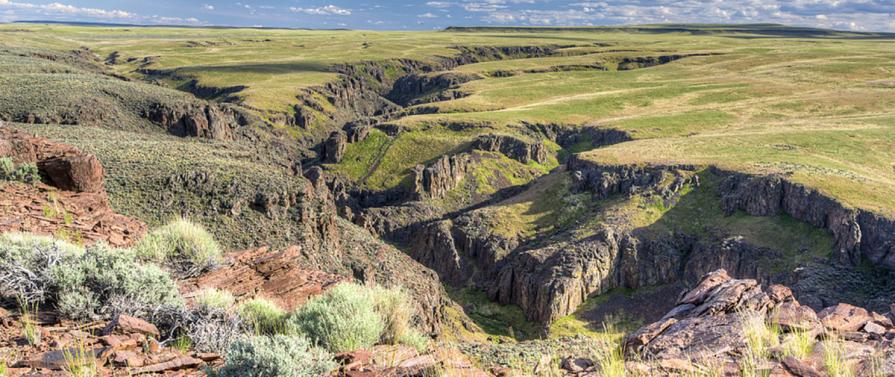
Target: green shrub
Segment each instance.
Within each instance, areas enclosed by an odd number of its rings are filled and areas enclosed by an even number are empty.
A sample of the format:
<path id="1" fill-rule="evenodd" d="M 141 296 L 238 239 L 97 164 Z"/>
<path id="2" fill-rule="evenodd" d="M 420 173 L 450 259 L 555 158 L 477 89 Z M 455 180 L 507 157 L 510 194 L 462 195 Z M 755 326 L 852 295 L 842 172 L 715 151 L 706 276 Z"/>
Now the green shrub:
<path id="1" fill-rule="evenodd" d="M 415 349 L 420 353 L 424 353 L 428 350 L 431 338 L 425 334 L 422 333 L 414 329 L 409 329 L 406 331 L 397 338 L 397 343 L 411 347 Z"/>
<path id="2" fill-rule="evenodd" d="M 18 166 L 12 174 L 12 179 L 16 181 L 27 183 L 34 183 L 39 181 L 39 172 L 37 166 L 33 164 L 29 163 L 25 163 Z"/>
<path id="3" fill-rule="evenodd" d="M 210 308 L 223 310 L 225 311 L 230 309 L 235 303 L 235 298 L 230 292 L 213 288 L 206 288 L 197 292 L 194 298 L 196 306 L 202 308 Z"/>
<path id="4" fill-rule="evenodd" d="M 123 310 L 133 314 L 140 311 L 148 311 L 157 306 L 182 306 L 183 302 L 176 284 L 169 274 L 156 265 L 140 263 L 134 252 L 128 249 L 113 249 L 103 244 L 99 244 L 88 248 L 84 254 L 69 263 L 60 264 L 53 267 L 52 273 L 57 283 L 57 305 L 60 313 L 74 319 L 87 319 L 99 316 L 111 316 L 114 312 Z M 129 303 L 129 307 L 121 308 L 109 304 L 117 300 L 123 300 Z"/>
<path id="5" fill-rule="evenodd" d="M 220 377 L 318 377 L 326 374 L 337 367 L 330 354 L 323 350 L 313 347 L 306 338 L 297 336 L 273 335 L 275 336 L 257 336 L 240 339 L 236 341 L 230 346 L 224 366 L 217 372 L 209 375 Z"/>
<path id="6" fill-rule="evenodd" d="M 262 298 L 255 298 L 244 302 L 239 305 L 237 311 L 244 321 L 251 324 L 257 334 L 266 334 L 268 335 L 286 332 L 285 325 L 286 312 L 274 303 L 269 300 Z"/>
<path id="7" fill-rule="evenodd" d="M 24 233 L 5 233 L 0 236 L 0 296 L 10 299 L 21 300 L 37 305 L 41 304 L 49 299 L 55 285 L 55 277 L 51 275 L 50 267 L 78 257 L 85 252 L 83 248 L 55 238 Z"/>
<path id="8" fill-rule="evenodd" d="M 179 274 L 185 277 L 198 275 L 220 263 L 222 259 L 222 252 L 220 246 L 211 234 L 200 225 L 185 219 L 179 218 L 151 232 L 135 247 L 141 258 L 167 264 Z"/>
<path id="9" fill-rule="evenodd" d="M 351 283 L 343 283 L 334 287 L 322 295 L 312 299 L 294 313 L 289 319 L 289 325 L 306 335 L 318 344 L 322 345 L 332 352 L 344 352 L 372 346 L 378 342 L 385 326 L 381 315 L 374 310 L 375 301 L 364 286 Z"/>
<path id="10" fill-rule="evenodd" d="M 14 163 L 11 157 L 2 157 L 0 160 L 0 179 L 11 179 L 13 173 L 15 169 Z"/>
<path id="11" fill-rule="evenodd" d="M 398 344 L 400 339 L 404 337 L 411 330 L 410 323 L 413 318 L 415 310 L 408 295 L 402 289 L 388 289 L 381 287 L 368 288 L 374 301 L 374 308 L 376 312 L 380 314 L 384 322 L 384 329 L 381 335 L 381 342 L 387 344 Z"/>
<path id="12" fill-rule="evenodd" d="M 176 284 L 168 274 L 156 265 L 140 263 L 133 251 L 126 249 L 113 249 L 104 244 L 98 244 L 85 249 L 65 242 L 46 237 L 21 234 L 3 234 L 0 238 L 0 295 L 14 296 L 36 304 L 51 303 L 63 316 L 79 320 L 109 317 L 121 311 L 139 315 L 159 306 L 183 306 Z"/>

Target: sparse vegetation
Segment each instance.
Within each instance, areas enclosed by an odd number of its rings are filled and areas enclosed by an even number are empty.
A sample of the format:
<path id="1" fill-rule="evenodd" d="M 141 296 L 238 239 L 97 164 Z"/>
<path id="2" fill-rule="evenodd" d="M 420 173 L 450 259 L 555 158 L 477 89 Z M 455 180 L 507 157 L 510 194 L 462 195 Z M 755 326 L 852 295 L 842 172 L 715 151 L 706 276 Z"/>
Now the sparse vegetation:
<path id="1" fill-rule="evenodd" d="M 208 374 L 214 377 L 265 377 L 269 376 L 288 377 L 318 377 L 336 368 L 337 364 L 332 361 L 330 354 L 323 350 L 312 346 L 311 342 L 300 336 L 275 335 L 271 336 L 256 336 L 239 339 L 230 346 L 226 363 L 220 370 Z"/>
<path id="2" fill-rule="evenodd" d="M 822 344 L 823 363 L 827 374 L 831 377 L 854 377 L 855 375 L 854 366 L 847 360 L 844 345 L 839 341 L 834 339 L 825 341 Z"/>
<path id="3" fill-rule="evenodd" d="M 230 292 L 213 288 L 204 288 L 197 292 L 194 297 L 195 305 L 204 309 L 214 309 L 226 311 L 233 307 L 235 303 L 235 298 Z"/>
<path id="4" fill-rule="evenodd" d="M 745 351 L 740 360 L 740 367 L 741 371 L 744 376 L 761 376 L 761 367 L 765 361 L 769 360 L 770 356 L 770 348 L 779 344 L 779 328 L 766 322 L 764 314 L 751 310 L 745 310 L 739 314 L 743 333 L 746 343 Z"/>
<path id="5" fill-rule="evenodd" d="M 238 314 L 249 324 L 252 326 L 257 335 L 270 335 L 287 332 L 285 319 L 287 315 L 286 311 L 282 309 L 272 301 L 261 297 L 257 297 L 240 303 L 237 309 Z"/>
<path id="6" fill-rule="evenodd" d="M 0 180 L 15 181 L 25 183 L 34 183 L 39 181 L 39 172 L 37 166 L 31 163 L 23 163 L 16 166 L 11 157 L 0 157 Z"/>
<path id="7" fill-rule="evenodd" d="M 93 349 L 85 343 L 84 339 L 79 339 L 74 342 L 74 347 L 63 349 L 64 364 L 63 369 L 69 377 L 95 377 L 99 376 L 97 361 Z"/>
<path id="8" fill-rule="evenodd" d="M 140 257 L 148 260 L 166 264 L 183 276 L 194 276 L 213 267 L 221 262 L 222 258 L 221 247 L 211 234 L 200 225 L 183 218 L 178 218 L 161 227 L 150 232 L 135 248 Z"/>

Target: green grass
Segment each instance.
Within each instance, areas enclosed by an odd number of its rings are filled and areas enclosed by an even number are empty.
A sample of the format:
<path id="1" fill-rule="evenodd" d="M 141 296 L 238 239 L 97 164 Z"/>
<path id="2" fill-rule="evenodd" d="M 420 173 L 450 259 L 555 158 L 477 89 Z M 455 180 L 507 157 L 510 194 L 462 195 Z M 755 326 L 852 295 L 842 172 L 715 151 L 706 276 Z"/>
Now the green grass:
<path id="1" fill-rule="evenodd" d="M 520 308 L 514 305 L 501 305 L 490 301 L 485 293 L 471 288 L 448 288 L 448 294 L 454 301 L 463 306 L 466 313 L 485 333 L 491 335 L 491 339 L 519 340 L 538 339 L 541 335 L 536 324 L 528 321 Z"/>

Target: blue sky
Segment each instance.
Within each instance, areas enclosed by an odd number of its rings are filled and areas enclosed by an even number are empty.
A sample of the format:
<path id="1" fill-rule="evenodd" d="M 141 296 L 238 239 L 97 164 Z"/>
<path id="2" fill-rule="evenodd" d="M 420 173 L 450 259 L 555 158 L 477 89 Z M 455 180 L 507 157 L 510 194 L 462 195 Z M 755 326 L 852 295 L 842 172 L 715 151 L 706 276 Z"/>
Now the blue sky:
<path id="1" fill-rule="evenodd" d="M 567 26 L 694 22 L 727 23 L 768 22 L 849 30 L 878 31 L 895 31 L 895 0 L 631 0 L 454 0 L 374 1 L 322 0 L 252 0 L 230 1 L 200 0 L 53 0 L 0 0 L 0 21 L 37 20 L 83 21 L 146 24 L 166 24 L 365 29 L 430 29 L 456 25 L 512 25 Z"/>

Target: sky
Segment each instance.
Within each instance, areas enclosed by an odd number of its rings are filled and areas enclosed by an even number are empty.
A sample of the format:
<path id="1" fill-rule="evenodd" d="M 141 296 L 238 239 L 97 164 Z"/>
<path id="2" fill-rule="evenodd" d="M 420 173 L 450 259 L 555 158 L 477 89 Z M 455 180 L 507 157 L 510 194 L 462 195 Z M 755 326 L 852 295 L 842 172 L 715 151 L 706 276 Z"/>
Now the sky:
<path id="1" fill-rule="evenodd" d="M 238 1 L 190 0 L 0 0 L 0 22 L 23 20 L 42 20 L 167 25 L 196 25 L 311 28 L 391 29 L 438 29 L 450 26 L 575 26 L 694 22 L 707 23 L 748 23 L 765 22 L 860 31 L 895 31 L 895 0 L 627 0 L 419 0 L 397 1 L 303 0 L 242 0 Z"/>

